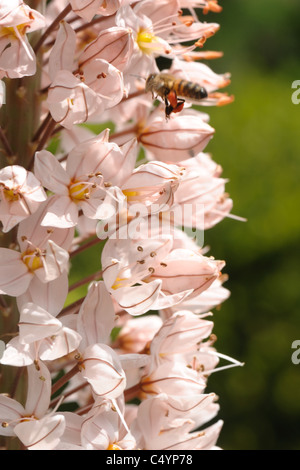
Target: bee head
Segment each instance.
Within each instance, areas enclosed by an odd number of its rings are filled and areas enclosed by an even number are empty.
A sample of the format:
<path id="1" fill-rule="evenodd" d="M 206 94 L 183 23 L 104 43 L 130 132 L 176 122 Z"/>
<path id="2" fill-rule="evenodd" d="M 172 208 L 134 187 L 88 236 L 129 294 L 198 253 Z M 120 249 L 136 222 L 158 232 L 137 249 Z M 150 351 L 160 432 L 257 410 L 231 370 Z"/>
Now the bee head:
<path id="1" fill-rule="evenodd" d="M 147 78 L 146 80 L 145 89 L 146 92 L 152 91 L 154 82 L 155 80 L 155 76 L 156 78 L 157 74 L 150 74 Z"/>

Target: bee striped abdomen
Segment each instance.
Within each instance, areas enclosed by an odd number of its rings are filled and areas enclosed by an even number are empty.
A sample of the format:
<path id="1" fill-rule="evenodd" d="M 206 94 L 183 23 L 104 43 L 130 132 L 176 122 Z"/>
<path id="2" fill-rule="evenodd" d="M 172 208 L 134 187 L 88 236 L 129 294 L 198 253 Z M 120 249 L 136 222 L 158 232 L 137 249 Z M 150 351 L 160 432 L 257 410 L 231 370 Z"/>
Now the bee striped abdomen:
<path id="1" fill-rule="evenodd" d="M 200 100 L 207 97 L 207 93 L 205 89 L 206 88 L 204 88 L 198 84 L 190 81 L 184 80 L 179 80 L 175 82 L 175 88 L 177 95 L 198 100 Z"/>

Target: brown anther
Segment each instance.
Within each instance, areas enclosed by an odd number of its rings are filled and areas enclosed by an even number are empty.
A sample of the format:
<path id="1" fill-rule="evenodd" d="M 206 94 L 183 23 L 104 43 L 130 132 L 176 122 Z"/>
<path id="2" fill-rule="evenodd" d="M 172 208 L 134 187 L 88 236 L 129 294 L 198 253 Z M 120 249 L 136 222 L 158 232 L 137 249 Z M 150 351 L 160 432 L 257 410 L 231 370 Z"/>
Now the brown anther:
<path id="1" fill-rule="evenodd" d="M 142 246 L 138 246 L 137 249 L 137 250 L 142 252 L 143 251 L 143 247 Z"/>
<path id="2" fill-rule="evenodd" d="M 145 262 L 145 260 L 138 260 L 137 263 L 140 264 L 144 264 Z"/>
<path id="3" fill-rule="evenodd" d="M 149 267 L 148 270 L 152 275 L 155 271 L 156 270 L 152 267 Z"/>
<path id="4" fill-rule="evenodd" d="M 215 334 L 211 334 L 209 339 L 211 343 L 212 344 L 216 342 L 217 340 L 217 336 Z"/>
<path id="5" fill-rule="evenodd" d="M 194 43 L 196 47 L 203 47 L 204 43 L 206 42 L 206 38 L 204 37 L 201 38 L 197 41 Z"/>
<path id="6" fill-rule="evenodd" d="M 106 187 L 107 188 L 112 186 L 112 183 L 108 182 L 104 182 L 104 187 Z"/>
<path id="7" fill-rule="evenodd" d="M 7 428 L 9 425 L 10 424 L 6 422 L 2 422 L 1 425 L 3 428 Z"/>
<path id="8" fill-rule="evenodd" d="M 21 239 L 23 242 L 27 240 L 27 237 L 26 236 L 22 236 Z"/>
<path id="9" fill-rule="evenodd" d="M 150 257 L 154 257 L 158 254 L 155 252 L 151 252 L 150 255 Z"/>
<path id="10" fill-rule="evenodd" d="M 43 376 L 40 376 L 39 378 L 40 380 L 45 382 L 46 380 L 47 379 Z"/>
<path id="11" fill-rule="evenodd" d="M 47 233 L 50 234 L 54 232 L 54 229 L 49 228 L 48 230 L 47 228 Z"/>
<path id="12" fill-rule="evenodd" d="M 95 176 L 98 177 L 102 176 L 102 173 L 101 172 L 97 172 L 96 171 Z"/>
<path id="13" fill-rule="evenodd" d="M 163 262 L 162 262 L 159 264 L 163 267 L 167 267 L 167 264 Z"/>

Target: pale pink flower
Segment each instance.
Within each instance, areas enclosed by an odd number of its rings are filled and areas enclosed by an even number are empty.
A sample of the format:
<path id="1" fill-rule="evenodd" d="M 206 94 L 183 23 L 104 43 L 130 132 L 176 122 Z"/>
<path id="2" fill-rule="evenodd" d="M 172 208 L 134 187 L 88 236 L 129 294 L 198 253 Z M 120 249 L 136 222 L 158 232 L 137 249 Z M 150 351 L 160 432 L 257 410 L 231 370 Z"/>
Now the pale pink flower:
<path id="1" fill-rule="evenodd" d="M 172 396 L 163 393 L 147 399 L 142 402 L 138 408 L 137 416 L 131 426 L 131 430 L 137 441 L 138 447 L 145 450 L 158 449 L 165 450 L 212 449 L 221 428 L 222 422 L 218 422 L 215 428 L 207 428 L 200 432 L 189 432 L 198 427 L 192 418 L 200 416 L 199 427 L 215 416 L 218 410 L 218 405 L 214 403 L 215 395 L 213 394 L 206 395 L 202 394 L 191 397 L 183 397 Z M 152 423 L 146 426 L 145 423 Z"/>
<path id="2" fill-rule="evenodd" d="M 121 395 L 125 388 L 126 384 L 126 377 L 118 355 L 111 347 L 106 344 L 109 340 L 109 336 L 114 325 L 115 321 L 114 307 L 110 296 L 103 282 L 93 283 L 90 288 L 85 300 L 80 309 L 77 320 L 77 329 L 82 338 L 82 342 L 78 348 L 79 356 L 78 363 L 82 378 L 88 381 L 96 395 L 109 399 L 114 399 Z"/>
<path id="3" fill-rule="evenodd" d="M 174 209 L 174 216 L 178 226 L 183 224 L 181 217 L 185 207 L 190 206 L 194 207 L 192 212 L 191 210 L 190 218 L 185 217 L 184 221 L 184 225 L 188 227 L 193 227 L 202 230 L 210 229 L 228 215 L 232 208 L 233 204 L 232 200 L 225 191 L 225 185 L 227 180 L 219 177 L 222 171 L 221 167 L 213 164 L 209 155 L 200 153 L 193 158 L 182 161 L 180 165 L 184 165 L 186 169 L 184 177 L 182 179 L 174 196 L 174 208 L 182 209 L 177 213 Z"/>
<path id="4" fill-rule="evenodd" d="M 30 285 L 30 289 L 23 294 L 17 297 L 17 304 L 20 312 L 25 303 L 32 303 L 42 308 L 55 317 L 59 314 L 63 307 L 68 293 L 68 273 L 64 272 L 62 275 L 52 281 L 45 283 L 40 282 L 37 276 L 33 278 Z"/>
<path id="5" fill-rule="evenodd" d="M 149 357 L 138 354 L 132 354 L 118 355 L 117 352 L 108 345 L 110 333 L 115 324 L 115 316 L 113 302 L 103 282 L 93 283 L 83 304 L 80 309 L 77 320 L 77 330 L 82 337 L 82 341 L 78 348 L 78 363 L 82 378 L 89 382 L 95 395 L 103 399 L 113 400 L 122 395 L 125 387 L 138 383 L 140 376 L 139 370 L 148 362 Z"/>
<path id="6" fill-rule="evenodd" d="M 27 368 L 28 374 L 28 381 L 27 400 L 24 408 L 19 402 L 4 395 L 0 395 L 0 420 L 3 424 L 0 427 L 0 434 L 6 436 L 17 436 L 27 449 L 36 450 L 52 450 L 57 446 L 62 435 L 65 429 L 65 419 L 63 414 L 53 412 L 48 414 L 51 394 L 51 377 L 48 368 L 41 362 L 37 365 L 32 365 Z"/>
<path id="7" fill-rule="evenodd" d="M 123 393 L 126 386 L 126 377 L 118 355 L 112 348 L 104 344 L 97 343 L 86 347 L 81 356 L 80 363 L 81 373 L 84 379 L 88 381 L 96 395 L 102 398 L 114 399 L 118 397 Z"/>
<path id="8" fill-rule="evenodd" d="M 197 83 L 202 86 L 210 93 L 226 86 L 230 85 L 230 73 L 221 74 L 214 73 L 211 68 L 201 62 L 189 61 L 182 60 L 178 58 L 175 58 L 172 63 L 169 72 L 176 77 Z M 197 104 L 202 104 L 208 100 L 202 100 Z"/>
<path id="9" fill-rule="evenodd" d="M 161 112 L 158 111 L 152 119 L 141 129 L 138 139 L 151 159 L 157 159 L 166 162 L 171 162 L 175 163 L 180 162 L 193 156 L 200 152 L 205 148 L 209 141 L 213 136 L 214 132 L 213 128 L 199 117 L 188 111 L 184 111 L 179 114 L 172 114 L 167 122 L 164 114 L 161 109 Z"/>
<path id="10" fill-rule="evenodd" d="M 222 275 L 221 278 L 215 280 L 208 289 L 198 295 L 198 296 L 184 300 L 180 305 L 175 305 L 170 309 L 174 311 L 183 310 L 189 310 L 197 314 L 201 314 L 209 311 L 216 307 L 221 305 L 224 301 L 228 299 L 230 295 L 230 291 L 222 286 Z M 165 315 L 165 310 L 162 314 Z"/>
<path id="11" fill-rule="evenodd" d="M 189 297 L 195 297 L 208 288 L 220 275 L 220 271 L 226 264 L 222 261 L 215 260 L 204 256 L 200 253 L 185 249 L 174 249 L 158 264 L 150 275 L 147 281 L 160 280 L 162 281 L 161 290 L 170 296 L 179 292 L 190 290 Z"/>
<path id="12" fill-rule="evenodd" d="M 150 214 L 154 214 L 169 210 L 174 201 L 174 194 L 184 173 L 184 168 L 174 165 L 154 161 L 139 165 L 132 173 L 120 186 L 125 199 L 121 205 L 118 214 L 115 214 L 110 220 L 105 220 L 97 226 L 97 234 L 99 238 L 104 239 L 119 230 L 118 238 L 124 228 L 122 238 L 127 237 L 126 232 L 135 222 L 136 218 L 138 224 L 141 217 L 146 217 Z M 127 225 L 133 219 L 132 223 Z"/>
<path id="13" fill-rule="evenodd" d="M 181 310 L 165 321 L 151 342 L 150 352 L 155 358 L 155 362 L 159 363 L 165 361 L 171 361 L 176 360 L 174 358 L 198 351 L 203 340 L 210 336 L 213 328 L 213 322 L 205 320 L 191 312 L 187 311 Z"/>
<path id="14" fill-rule="evenodd" d="M 135 449 L 136 445 L 135 441 L 132 435 L 129 433 L 119 415 L 115 410 L 112 410 L 112 404 L 106 401 L 101 401 L 98 405 L 97 401 L 91 410 L 85 417 L 81 429 L 81 437 L 84 448 L 88 450 L 126 450 Z"/>
<path id="15" fill-rule="evenodd" d="M 75 58 L 76 36 L 74 29 L 66 22 L 62 21 L 59 26 L 54 45 L 49 56 L 49 76 L 52 81 L 54 80 L 56 75 L 59 71 L 64 70 L 72 72 L 75 66 L 74 56 Z"/>
<path id="16" fill-rule="evenodd" d="M 74 76 L 69 70 L 62 70 L 57 72 L 48 92 L 47 103 L 50 112 L 54 120 L 69 129 L 75 124 L 84 123 L 96 113 L 101 113 L 106 109 L 114 106 L 122 100 L 124 93 L 123 80 L 121 72 L 106 61 L 101 59 L 96 59 L 92 64 L 88 64 L 84 70 L 84 76 Z"/>
<path id="17" fill-rule="evenodd" d="M 133 219 L 144 217 L 169 210 L 174 202 L 174 194 L 184 173 L 184 168 L 174 165 L 154 161 L 139 165 L 123 183 L 120 188 L 126 199 L 123 202 L 118 213 L 109 220 L 105 220 L 97 226 L 97 234 L 99 238 L 103 239 L 110 235 L 114 232 L 120 230 L 120 235 L 123 225 L 125 235 L 127 229 L 135 223 L 133 222 L 130 226 L 125 225 Z"/>
<path id="18" fill-rule="evenodd" d="M 145 371 L 140 383 L 140 397 L 150 397 L 162 393 L 166 393 L 167 395 L 180 396 L 193 396 L 202 394 L 204 391 L 206 386 L 206 382 L 201 374 L 194 369 L 190 368 L 183 362 L 164 362 L 155 368 L 153 368 L 149 374 Z"/>
<path id="19" fill-rule="evenodd" d="M 103 278 L 107 288 L 111 293 L 121 308 L 133 315 L 138 315 L 150 309 L 158 309 L 167 308 L 180 302 L 189 296 L 196 296 L 209 287 L 219 276 L 220 270 L 224 266 L 223 262 L 207 258 L 192 250 L 182 249 L 172 249 L 172 236 L 164 235 L 160 237 L 152 233 L 149 239 L 148 222 L 147 220 L 139 226 L 138 237 L 122 239 L 110 238 L 107 242 L 102 253 Z"/>
<path id="20" fill-rule="evenodd" d="M 69 269 L 68 263 L 69 257 L 68 250 L 70 247 L 74 233 L 74 229 L 62 229 L 41 227 L 41 223 L 47 211 L 47 200 L 35 213 L 20 223 L 18 230 L 18 240 L 20 251 L 6 248 L 0 248 L 0 292 L 12 296 L 19 296 L 27 291 L 33 279 L 37 277 L 40 282 L 45 283 L 58 278 Z M 32 288 L 38 289 L 39 283 L 35 283 Z"/>
<path id="21" fill-rule="evenodd" d="M 118 206 L 126 198 L 119 188 L 113 184 L 119 183 L 131 172 L 135 159 L 134 146 L 135 142 L 130 142 L 121 148 L 116 144 L 108 142 L 109 131 L 105 130 L 99 135 L 81 144 L 73 149 L 68 156 L 65 169 L 51 153 L 45 150 L 37 153 L 35 159 L 35 173 L 45 187 L 56 194 L 50 198 L 47 214 L 41 224 L 59 227 L 74 227 L 78 221 L 78 212 L 81 208 L 85 216 L 92 219 L 107 219 L 116 213 Z"/>
<path id="22" fill-rule="evenodd" d="M 184 168 L 180 168 L 179 166 L 154 161 L 139 166 L 126 181 L 122 184 L 122 190 L 126 197 L 128 203 L 140 203 L 148 206 L 154 203 L 162 210 L 162 206 L 171 207 L 175 193 L 180 183 L 181 178 L 184 174 Z"/>
<path id="23" fill-rule="evenodd" d="M 97 14 L 107 16 L 114 14 L 120 7 L 124 3 L 130 3 L 135 0 L 91 0 L 70 0 L 70 3 L 74 12 L 80 16 L 87 21 L 91 21 L 93 17 Z"/>
<path id="24" fill-rule="evenodd" d="M 127 353 L 137 353 L 143 351 L 147 345 L 153 338 L 156 332 L 161 328 L 162 324 L 162 319 L 157 315 L 148 315 L 139 317 L 130 318 L 126 321 L 119 334 L 114 344 L 114 348 L 119 350 L 122 354 Z"/>
<path id="25" fill-rule="evenodd" d="M 144 60 L 144 56 L 158 55 L 173 56 L 179 52 L 181 53 L 185 51 L 184 47 L 178 50 L 172 48 L 172 45 L 182 42 L 197 40 L 200 38 L 208 37 L 219 29 L 219 25 L 203 23 L 193 21 L 179 13 L 180 7 L 178 0 L 145 0 L 132 7 L 124 7 L 119 9 L 116 20 L 117 24 L 121 25 L 125 24 L 133 29 L 137 46 L 136 51 L 141 60 Z"/>
<path id="26" fill-rule="evenodd" d="M 155 57 L 162 54 L 166 55 L 170 54 L 172 49 L 168 42 L 156 35 L 150 18 L 141 12 L 137 11 L 139 3 L 132 8 L 129 6 L 125 6 L 119 9 L 116 16 L 116 24 L 121 27 L 130 28 L 133 32 L 135 43 L 133 54 L 127 68 L 126 83 L 133 85 L 135 80 L 129 75 L 133 73 L 138 74 L 145 77 L 149 70 L 156 70 Z M 176 4 L 173 1 L 168 3 L 174 5 Z"/>
<path id="27" fill-rule="evenodd" d="M 47 104 L 50 112 L 54 120 L 68 129 L 72 128 L 74 124 L 86 122 L 90 116 L 91 116 L 101 109 L 102 104 L 102 100 L 97 94 L 78 78 L 68 71 L 61 71 L 56 74 L 55 78 L 50 87 L 47 99 Z"/>
<path id="28" fill-rule="evenodd" d="M 46 193 L 42 187 L 40 181 L 30 172 L 26 171 L 23 167 L 16 165 L 11 165 L 0 170 L 0 219 L 3 225 L 2 230 L 4 232 L 8 232 L 21 221 L 25 219 L 35 212 L 43 201 L 47 199 Z"/>
<path id="29" fill-rule="evenodd" d="M 19 329 L 19 335 L 11 340 L 7 345 L 0 363 L 16 366 L 20 366 L 29 365 L 40 359 L 43 361 L 51 361 L 67 355 L 76 350 L 81 341 L 81 336 L 75 331 L 64 324 L 41 307 L 31 303 L 24 304 L 20 312 Z"/>
<path id="30" fill-rule="evenodd" d="M 76 36 L 72 27 L 63 21 L 61 25 L 49 58 L 49 77 L 52 82 L 49 88 L 47 103 L 53 119 L 69 130 L 75 124 L 85 122 L 97 113 L 101 113 L 106 109 L 113 107 L 120 102 L 124 94 L 123 78 L 119 69 L 104 58 L 115 59 L 116 64 L 122 68 L 122 63 L 127 60 L 132 48 L 129 31 L 114 27 L 105 34 L 99 36 L 100 42 L 108 36 L 114 45 L 102 44 L 102 50 L 97 40 L 85 49 L 81 56 L 79 65 L 73 75 L 75 63 Z"/>
<path id="31" fill-rule="evenodd" d="M 15 0 L 11 1 L 5 0 L 1 2 L 0 11 L 0 77 L 17 78 L 30 75 L 34 75 L 36 71 L 36 60 L 34 52 L 27 38 L 27 34 L 45 27 L 45 17 L 37 11 L 32 9 L 20 0 Z"/>
<path id="32" fill-rule="evenodd" d="M 174 57 L 184 54 L 194 49 L 199 45 L 201 46 L 205 39 L 215 33 L 218 29 L 219 25 L 213 24 L 201 23 L 189 17 L 182 16 L 178 0 L 145 0 L 131 7 L 128 6 L 120 8 L 116 16 L 116 22 L 119 26 L 130 27 L 133 31 L 135 42 L 135 48 L 131 59 L 125 72 L 125 80 L 129 87 L 135 89 L 135 82 L 132 77 L 132 73 L 137 74 L 145 78 L 151 72 L 159 72 L 155 60 L 156 56 Z M 196 43 L 190 46 L 183 46 L 178 43 L 196 40 Z"/>
<path id="33" fill-rule="evenodd" d="M 159 296 L 161 281 L 145 282 L 142 280 L 147 279 L 159 260 L 164 258 L 171 248 L 172 244 L 172 238 L 163 238 L 138 240 L 126 239 L 121 240 L 109 239 L 105 245 L 102 255 L 103 278 L 107 288 L 112 294 L 120 306 L 132 314 L 138 314 L 143 313 L 150 309 Z"/>
<path id="34" fill-rule="evenodd" d="M 122 72 L 130 60 L 133 50 L 134 43 L 131 28 L 113 27 L 108 29 L 101 31 L 96 40 L 87 45 L 85 49 L 78 59 L 78 67 L 80 71 L 84 71 L 88 64 L 95 61 L 97 59 L 105 60 Z"/>

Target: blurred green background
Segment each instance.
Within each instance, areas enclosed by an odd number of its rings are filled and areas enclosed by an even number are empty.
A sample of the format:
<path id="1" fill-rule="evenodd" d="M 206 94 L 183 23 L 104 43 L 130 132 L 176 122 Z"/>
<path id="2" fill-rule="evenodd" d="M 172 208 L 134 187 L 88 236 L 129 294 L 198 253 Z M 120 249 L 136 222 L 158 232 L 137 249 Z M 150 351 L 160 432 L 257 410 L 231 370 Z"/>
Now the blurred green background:
<path id="1" fill-rule="evenodd" d="M 229 370 L 214 374 L 209 380 L 209 390 L 218 393 L 221 406 L 219 417 L 225 422 L 218 444 L 225 449 L 300 449 L 300 367 L 291 362 L 291 343 L 300 337 L 300 218 L 299 210 L 300 196 L 300 106 L 292 103 L 292 82 L 300 78 L 300 0 L 220 0 L 224 12 L 217 15 L 210 13 L 206 21 L 217 21 L 221 26 L 220 31 L 205 44 L 205 49 L 224 51 L 224 58 L 208 63 L 217 73 L 232 72 L 232 82 L 227 91 L 235 96 L 235 102 L 226 107 L 208 109 L 211 119 L 210 123 L 216 130 L 216 135 L 206 149 L 223 168 L 223 176 L 230 179 L 227 189 L 234 201 L 233 213 L 248 218 L 247 224 L 227 219 L 206 233 L 205 244 L 211 246 L 211 254 L 228 262 L 225 270 L 230 276 L 226 285 L 232 295 L 214 315 L 217 350 L 246 363 L 243 368 Z"/>
<path id="2" fill-rule="evenodd" d="M 292 82 L 300 79 L 300 0 L 219 0 L 224 10 L 219 14 L 210 13 L 204 20 L 222 25 L 219 32 L 205 44 L 204 49 L 224 51 L 224 57 L 207 63 L 217 73 L 231 72 L 233 83 L 225 90 L 236 96 L 233 104 L 220 108 L 204 108 L 211 116 L 210 124 L 216 129 L 216 134 L 206 149 L 223 168 L 223 176 L 229 179 L 227 189 L 234 201 L 233 213 L 248 219 L 246 223 L 226 219 L 205 234 L 205 244 L 211 247 L 210 255 L 226 260 L 229 279 L 225 286 L 231 291 L 231 296 L 214 315 L 215 326 L 214 331 L 218 338 L 216 346 L 219 351 L 245 363 L 244 368 L 235 368 L 213 374 L 208 381 L 208 390 L 217 393 L 221 407 L 218 417 L 225 421 L 218 443 L 224 450 L 233 449 L 300 449 L 300 367 L 291 363 L 292 342 L 300 338 L 300 217 L 299 212 L 300 192 L 300 106 L 292 103 Z M 72 260 L 72 280 L 76 281 L 85 273 L 93 273 L 91 258 L 78 256 Z M 85 288 L 77 296 L 85 294 Z"/>

